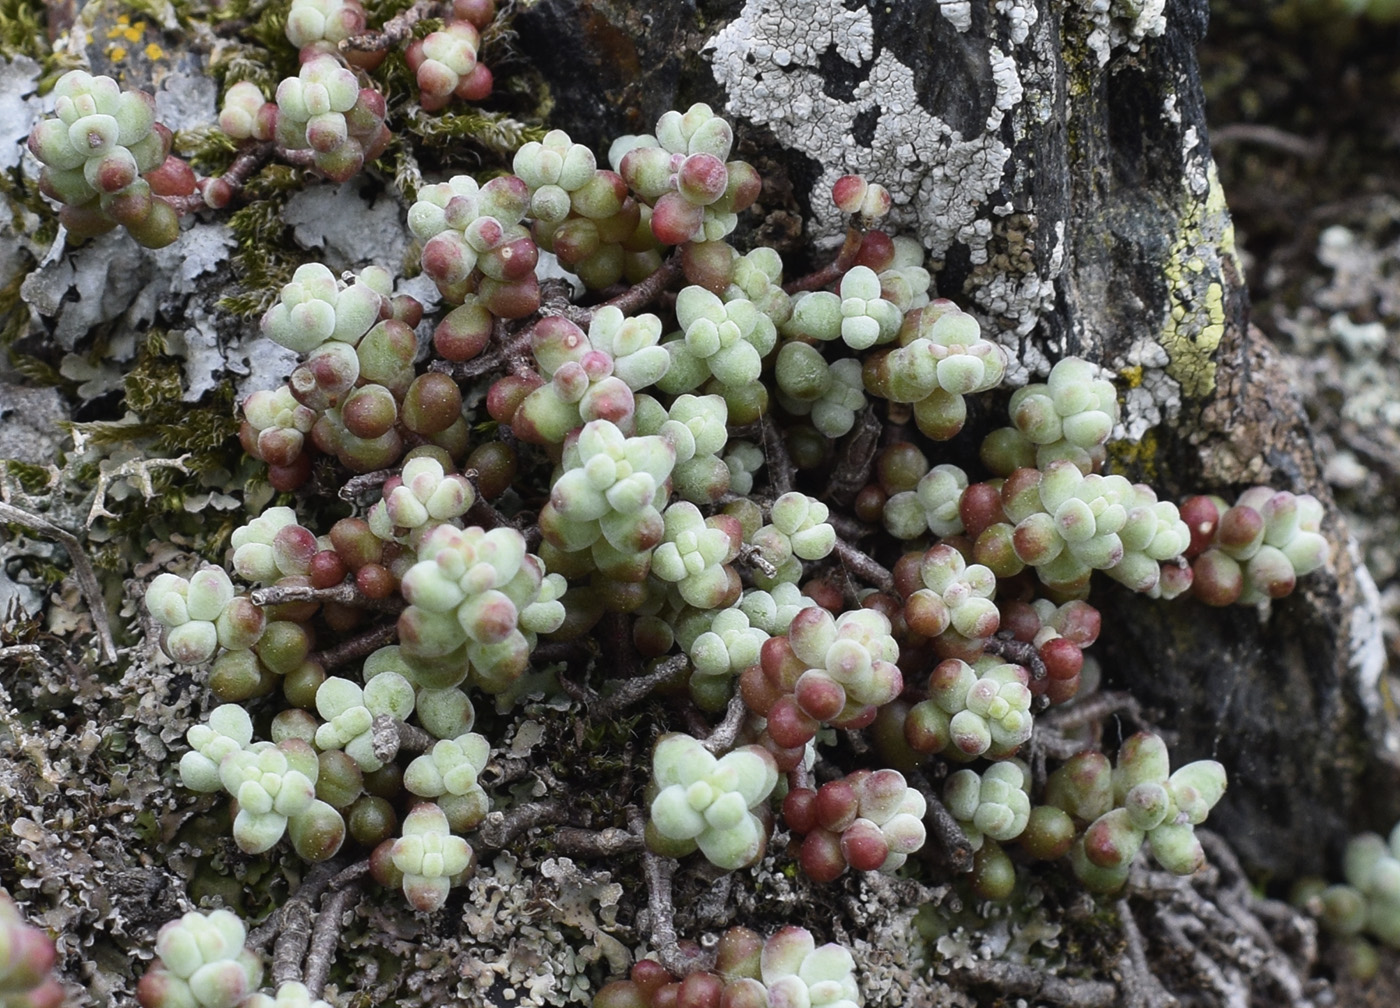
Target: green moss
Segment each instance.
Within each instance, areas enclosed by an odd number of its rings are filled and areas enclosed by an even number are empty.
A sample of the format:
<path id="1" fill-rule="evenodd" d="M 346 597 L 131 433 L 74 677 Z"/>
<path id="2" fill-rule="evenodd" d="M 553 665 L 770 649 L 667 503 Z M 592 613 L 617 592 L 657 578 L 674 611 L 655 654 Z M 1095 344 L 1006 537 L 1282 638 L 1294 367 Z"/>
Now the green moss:
<path id="1" fill-rule="evenodd" d="M 291 50 L 291 45 L 286 36 L 287 13 L 290 7 L 290 3 L 254 3 L 248 5 L 251 24 L 242 31 L 242 35 L 255 41 L 266 49 L 274 53 Z"/>
<path id="2" fill-rule="evenodd" d="M 10 365 L 15 372 L 27 379 L 32 384 L 50 387 L 71 387 L 73 383 L 64 378 L 58 370 L 39 358 L 23 354 L 15 354 L 11 356 Z"/>
<path id="3" fill-rule="evenodd" d="M 283 75 L 281 71 L 290 69 L 273 60 L 266 49 L 234 41 L 222 49 L 210 62 L 210 73 L 222 81 L 224 91 L 235 82 L 251 81 L 270 99 Z"/>
<path id="4" fill-rule="evenodd" d="M 285 166 L 268 165 L 256 177 L 257 183 L 250 185 L 250 195 L 263 196 L 231 215 L 229 225 L 235 237 L 237 248 L 232 257 L 235 271 L 242 289 L 222 298 L 218 305 L 220 309 L 245 318 L 261 315 L 274 301 L 280 288 L 289 281 L 295 269 L 303 260 L 290 258 L 285 250 L 295 247 L 281 218 L 285 200 L 283 182 L 289 190 L 298 183 L 300 173 Z"/>
<path id="5" fill-rule="evenodd" d="M 17 271 L 7 284 L 0 288 L 0 348 L 10 347 L 28 331 L 29 313 L 21 298 L 21 287 L 25 278 L 36 264 L 26 253 L 24 267 Z"/>
<path id="6" fill-rule="evenodd" d="M 365 0 L 364 5 L 369 16 L 369 24 L 377 26 L 412 7 L 414 0 Z"/>
<path id="7" fill-rule="evenodd" d="M 8 56 L 27 55 L 43 64 L 48 62 L 53 52 L 48 40 L 45 10 L 45 5 L 29 0 L 0 0 L 0 49 Z"/>
<path id="8" fill-rule="evenodd" d="M 396 136 L 372 168 L 392 177 L 394 187 L 408 205 L 417 199 L 417 194 L 423 183 L 422 174 L 418 162 L 411 149 Z"/>
<path id="9" fill-rule="evenodd" d="M 37 496 L 44 493 L 51 487 L 54 473 L 46 466 L 12 459 L 0 460 L 7 476 L 15 480 L 26 494 Z"/>
<path id="10" fill-rule="evenodd" d="M 184 385 L 179 360 L 165 355 L 164 332 L 154 330 L 149 333 L 141 354 L 124 379 L 125 404 L 139 418 L 134 422 L 96 422 L 76 425 L 98 446 L 146 440 L 155 454 L 161 456 L 191 455 L 186 465 L 193 473 L 226 466 L 228 442 L 237 435 L 238 423 L 233 415 L 232 388 L 223 385 L 198 405 L 183 402 Z"/>
<path id="11" fill-rule="evenodd" d="M 215 125 L 210 125 L 191 129 L 177 131 L 173 136 L 172 148 L 180 155 L 190 161 L 193 167 L 202 174 L 211 175 L 221 174 L 232 161 L 239 144 Z"/>
<path id="12" fill-rule="evenodd" d="M 427 147 L 440 149 L 455 148 L 466 141 L 504 157 L 512 156 L 517 149 L 526 142 L 542 140 L 547 131 L 542 127 L 528 125 L 504 114 L 478 110 L 456 113 L 447 111 L 431 114 L 422 113 L 421 109 L 413 108 L 407 113 L 406 128 L 423 141 Z"/>

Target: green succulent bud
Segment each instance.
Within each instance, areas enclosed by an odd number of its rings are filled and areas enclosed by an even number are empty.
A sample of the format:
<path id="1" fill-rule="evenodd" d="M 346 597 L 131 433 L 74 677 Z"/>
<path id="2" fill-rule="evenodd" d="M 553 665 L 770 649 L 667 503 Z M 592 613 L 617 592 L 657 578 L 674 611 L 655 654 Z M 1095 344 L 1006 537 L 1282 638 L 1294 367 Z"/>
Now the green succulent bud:
<path id="1" fill-rule="evenodd" d="M 1163 823 L 1149 832 L 1148 838 L 1153 856 L 1167 871 L 1177 875 L 1191 875 L 1206 864 L 1205 853 L 1190 823 Z"/>
<path id="2" fill-rule="evenodd" d="M 1083 823 L 1095 820 L 1112 808 L 1114 799 L 1113 790 L 1112 765 L 1102 753 L 1083 751 L 1073 756 L 1052 773 L 1048 778 L 1045 798 L 1047 803 L 1063 810 Z"/>
<path id="3" fill-rule="evenodd" d="M 675 734 L 662 737 L 653 756 L 653 778 L 659 789 L 651 807 L 651 822 L 660 835 L 673 841 L 694 841 L 710 861 L 720 867 L 731 871 L 753 862 L 761 855 L 765 840 L 761 825 L 751 810 L 767 799 L 778 780 L 776 765 L 768 751 L 758 746 L 745 746 L 717 759 L 691 736 Z"/>
<path id="4" fill-rule="evenodd" d="M 659 318 L 651 313 L 626 318 L 616 306 L 605 305 L 595 310 L 588 332 L 588 340 L 594 348 L 608 354 L 613 360 L 614 373 L 634 391 L 639 391 L 658 382 L 670 367 L 671 357 L 660 344 L 662 326 Z"/>
<path id="5" fill-rule="evenodd" d="M 855 964 L 850 952 L 840 945 L 829 943 L 818 947 L 809 930 L 794 926 L 785 926 L 765 942 L 760 957 L 760 978 L 766 990 L 769 1004 L 792 1004 L 828 1005 L 832 1008 L 850 1008 L 859 1004 L 860 996 L 854 976 Z"/>
<path id="6" fill-rule="evenodd" d="M 1131 865 L 1130 861 L 1118 864 L 1114 867 L 1103 867 L 1088 858 L 1084 837 L 1074 842 L 1069 855 L 1072 869 L 1076 877 L 1091 892 L 1108 895 L 1117 892 L 1127 880 Z"/>
<path id="7" fill-rule="evenodd" d="M 981 848 L 984 836 L 999 841 L 1009 841 L 1020 835 L 1029 821 L 1030 807 L 1025 775 L 1021 767 L 1013 760 L 994 764 L 980 776 L 971 769 L 958 771 L 950 776 L 945 784 L 944 800 L 949 810 L 964 826 L 975 849 Z"/>
<path id="8" fill-rule="evenodd" d="M 164 1004 L 190 1004 L 215 1008 L 233 1008 L 244 1001 L 261 982 L 263 970 L 260 958 L 245 947 L 246 932 L 241 921 L 229 910 L 221 909 L 205 914 L 191 912 L 162 926 L 157 935 L 155 948 L 160 961 L 142 980 L 142 989 L 158 991 Z"/>
<path id="9" fill-rule="evenodd" d="M 450 740 L 443 740 L 436 743 L 430 752 L 414 759 L 404 773 L 404 785 L 411 793 L 434 799 L 445 794 L 466 795 L 480 790 L 477 779 L 489 760 L 490 745 L 482 735 L 467 733 Z"/>
<path id="10" fill-rule="evenodd" d="M 401 837 L 393 843 L 390 854 L 393 865 L 403 874 L 402 888 L 411 905 L 417 910 L 429 912 L 439 909 L 445 903 L 453 878 L 466 871 L 472 863 L 472 850 L 462 838 L 451 834 L 447 817 L 436 804 L 422 803 L 415 806 L 404 819 Z"/>
<path id="11" fill-rule="evenodd" d="M 840 284 L 840 334 L 843 341 L 854 350 L 864 350 L 874 345 L 892 340 L 899 329 L 902 321 L 902 313 L 893 303 L 882 298 L 879 277 L 867 266 L 854 266 L 844 275 Z"/>
<path id="12" fill-rule="evenodd" d="M 677 295 L 676 311 L 683 335 L 664 344 L 672 356 L 672 366 L 656 384 L 662 391 L 673 394 L 691 391 L 712 375 L 724 386 L 741 387 L 757 380 L 761 371 L 761 359 L 775 347 L 777 334 L 771 319 L 745 298 L 725 302 L 705 288 L 691 284 Z"/>
<path id="13" fill-rule="evenodd" d="M 758 627 L 752 625 L 744 611 L 736 607 L 722 610 L 716 613 L 702 632 L 688 634 L 680 638 L 682 645 L 691 658 L 697 675 L 713 677 L 735 675 L 758 662 L 761 648 L 770 635 Z"/>
<path id="14" fill-rule="evenodd" d="M 730 473 L 730 488 L 733 493 L 743 495 L 751 494 L 754 483 L 754 476 L 765 462 L 763 451 L 759 446 L 747 441 L 734 441 L 729 443 L 728 450 L 724 455 L 723 460 Z"/>
<path id="15" fill-rule="evenodd" d="M 779 583 L 768 589 L 751 589 L 745 592 L 738 605 L 748 618 L 751 625 L 760 629 L 771 636 L 779 636 L 787 634 L 793 619 L 801 610 L 818 604 L 811 597 L 803 594 L 795 583 Z"/>
<path id="16" fill-rule="evenodd" d="M 253 733 L 252 722 L 246 711 L 238 704 L 224 704 L 214 709 L 205 724 L 192 726 L 187 733 L 187 739 L 193 750 L 183 755 L 180 762 L 181 779 L 185 786 L 197 791 L 212 792 L 221 788 L 219 769 L 224 758 L 244 750 L 251 744 Z"/>

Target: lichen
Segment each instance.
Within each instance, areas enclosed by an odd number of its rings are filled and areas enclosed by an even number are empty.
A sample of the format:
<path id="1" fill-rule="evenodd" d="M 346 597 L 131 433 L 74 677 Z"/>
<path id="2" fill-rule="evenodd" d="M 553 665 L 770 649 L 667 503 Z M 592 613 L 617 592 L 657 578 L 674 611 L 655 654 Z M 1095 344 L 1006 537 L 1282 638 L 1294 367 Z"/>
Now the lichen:
<path id="1" fill-rule="evenodd" d="M 1227 260 L 1238 276 L 1243 274 L 1235 256 L 1233 227 L 1213 162 L 1207 167 L 1204 199 L 1190 194 L 1165 264 L 1170 307 L 1158 341 L 1169 357 L 1166 374 L 1180 385 L 1182 395 L 1198 400 L 1215 389 L 1216 354 L 1225 332 L 1226 318 L 1223 287 L 1218 279 L 1222 262 Z M 1184 155 L 1193 158 L 1191 137 Z"/>
<path id="2" fill-rule="evenodd" d="M 1080 0 L 1075 9 L 1088 26 L 1086 43 L 1096 57 L 1099 66 L 1105 66 L 1114 50 L 1122 47 L 1135 52 L 1145 39 L 1163 34 L 1166 27 L 1165 0 Z"/>
<path id="3" fill-rule="evenodd" d="M 967 138 L 923 106 L 912 71 L 887 49 L 874 52 L 872 15 L 867 9 L 849 10 L 834 0 L 813 0 L 797 5 L 770 0 L 747 0 L 741 14 L 708 41 L 715 78 L 729 93 L 728 111 L 771 129 L 782 144 L 822 165 L 813 192 L 826 191 L 842 174 L 857 173 L 882 180 L 893 197 L 892 224 L 918 233 L 934 259 L 941 259 L 955 241 L 973 239 L 973 223 L 989 197 L 999 189 L 1010 151 L 998 132 L 1002 120 L 1022 94 L 1014 63 L 994 48 L 988 67 L 994 67 L 995 94 L 982 132 Z M 829 48 L 864 76 L 848 100 L 827 95 L 817 58 Z M 819 239 L 840 233 L 840 212 L 815 200 L 810 230 Z M 856 117 L 875 108 L 880 113 L 870 142 L 858 145 L 853 135 Z"/>

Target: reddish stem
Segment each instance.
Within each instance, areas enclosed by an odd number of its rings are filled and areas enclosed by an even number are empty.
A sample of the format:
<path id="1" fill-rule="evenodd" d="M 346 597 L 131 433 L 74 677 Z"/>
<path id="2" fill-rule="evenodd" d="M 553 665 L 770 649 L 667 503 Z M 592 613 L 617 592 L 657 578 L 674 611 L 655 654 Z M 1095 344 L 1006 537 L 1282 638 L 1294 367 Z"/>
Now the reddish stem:
<path id="1" fill-rule="evenodd" d="M 794 280 L 784 285 L 784 290 L 790 294 L 820 290 L 839 280 L 853 265 L 860 250 L 864 235 L 862 231 L 855 227 L 849 227 L 837 257 L 832 263 L 805 276 Z"/>

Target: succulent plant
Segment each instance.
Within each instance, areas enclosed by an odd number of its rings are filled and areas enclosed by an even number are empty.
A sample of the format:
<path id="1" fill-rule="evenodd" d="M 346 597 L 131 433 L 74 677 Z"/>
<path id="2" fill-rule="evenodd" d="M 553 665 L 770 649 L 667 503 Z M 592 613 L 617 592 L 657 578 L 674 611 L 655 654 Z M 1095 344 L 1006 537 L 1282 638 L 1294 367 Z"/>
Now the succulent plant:
<path id="1" fill-rule="evenodd" d="M 156 937 L 155 949 L 160 961 L 143 975 L 137 989 L 138 999 L 144 1008 L 176 1008 L 187 1005 L 198 1005 L 204 1008 L 233 1008 L 256 990 L 263 973 L 262 960 L 245 946 L 246 931 L 243 923 L 231 910 L 219 909 L 206 914 L 191 912 L 162 926 Z"/>
<path id="2" fill-rule="evenodd" d="M 769 797 L 779 776 L 771 755 L 760 746 L 743 747 L 717 758 L 689 735 L 673 734 L 659 740 L 653 758 L 653 782 L 659 790 L 651 803 L 649 830 L 653 845 L 677 852 L 697 848 L 716 866 L 731 871 L 757 861 L 767 845 L 765 830 L 753 810 Z"/>
<path id="3" fill-rule="evenodd" d="M 559 129 L 521 145 L 507 173 L 423 183 L 409 143 L 382 162 L 411 195 L 411 251 L 444 304 L 435 320 L 378 265 L 338 276 L 324 263 L 303 263 L 268 298 L 261 334 L 299 357 L 284 381 L 243 401 L 239 441 L 282 497 L 230 533 L 227 564 L 257 591 L 242 597 L 222 567 L 154 577 L 144 599 L 171 658 L 206 670 L 222 705 L 190 733 L 179 774 L 190 789 L 233 795 L 233 838 L 251 856 L 289 839 L 303 861 L 325 860 L 347 843 L 367 854 L 372 877 L 432 913 L 474 866 L 470 832 L 497 848 L 506 822 L 578 807 L 574 794 L 538 795 L 487 772 L 494 748 L 509 763 L 553 735 L 533 719 L 577 718 L 576 748 L 631 722 L 615 715 L 650 689 L 690 688 L 686 716 L 721 721 L 706 742 L 672 731 L 680 716 L 660 703 L 644 838 L 659 955 L 681 955 L 664 933 L 663 860 L 699 852 L 721 871 L 738 871 L 766 855 L 775 789 L 786 774 L 781 828 L 802 839 L 775 858 L 823 882 L 850 870 L 918 873 L 929 802 L 916 766 L 948 772 L 942 798 L 977 850 L 968 884 L 975 895 L 1004 899 L 1025 859 L 1066 859 L 1089 890 L 1114 892 L 1142 847 L 1167 870 L 1187 875 L 1204 861 L 1194 830 L 1225 789 L 1224 768 L 1208 759 L 1171 771 L 1162 739 L 1142 733 L 1124 743 L 1116 770 L 1101 754 L 1078 754 L 1052 772 L 1037 806 L 1029 770 L 1011 757 L 1033 737 L 1033 710 L 1068 700 L 1095 677 L 1083 654 L 1101 630 L 1097 611 L 1083 601 L 1097 570 L 1150 597 L 1193 593 L 1213 605 L 1280 598 L 1327 559 L 1320 502 L 1259 487 L 1230 504 L 1205 495 L 1176 506 L 1102 468 L 1118 419 L 1117 388 L 1089 361 L 1065 357 L 1040 381 L 997 399 L 1011 359 L 980 318 L 930 294 L 918 242 L 873 229 L 893 203 L 881 185 L 847 175 L 832 193 L 851 230 L 834 263 L 786 282 L 776 249 L 737 249 L 736 214 L 759 195 L 758 172 L 731 157 L 734 130 L 706 105 L 662 116 L 654 136 L 619 140 L 608 167 Z M 231 86 L 220 118 L 243 164 L 276 141 L 277 155 L 342 182 L 387 148 L 386 115 L 402 116 L 362 74 L 363 11 L 350 0 L 295 0 L 285 24 L 303 62 L 270 104 L 250 80 Z M 138 222 L 147 163 L 169 146 L 138 98 L 94 77 L 61 78 L 58 117 L 30 138 L 75 235 L 119 221 L 158 239 L 195 191 L 215 210 L 238 181 L 209 180 Z M 644 966 L 598 995 L 598 1008 L 857 1004 L 852 954 L 791 926 L 768 940 L 735 931 L 722 938 L 715 971 Z M 309 1007 L 319 992 L 288 982 L 267 996 L 227 919 L 194 917 L 172 932 L 142 1003 Z M 488 2 L 458 0 L 403 47 L 420 92 L 415 120 L 491 86 L 479 59 Z M 1349 860 L 1349 889 L 1318 898 L 1343 927 L 1391 940 L 1392 854 L 1363 839 Z M 604 834 L 571 825 L 566 844 L 632 847 L 620 808 L 601 797 L 589 814 Z M 1006 407 L 1010 426 L 939 449 L 964 428 L 971 395 L 987 413 Z M 594 292 L 571 300 L 543 250 Z M 889 421 L 876 440 L 860 415 Z M 495 704 L 477 718 L 478 690 Z"/>

